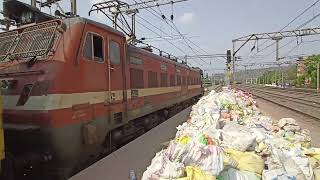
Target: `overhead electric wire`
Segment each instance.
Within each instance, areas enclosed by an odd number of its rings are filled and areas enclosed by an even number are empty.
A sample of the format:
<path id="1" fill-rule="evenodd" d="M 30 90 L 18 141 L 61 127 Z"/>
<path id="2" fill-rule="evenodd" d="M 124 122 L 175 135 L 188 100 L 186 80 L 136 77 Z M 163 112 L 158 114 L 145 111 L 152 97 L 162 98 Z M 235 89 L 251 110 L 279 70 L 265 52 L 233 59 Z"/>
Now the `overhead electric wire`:
<path id="1" fill-rule="evenodd" d="M 194 51 L 197 51 L 199 54 L 199 51 L 198 51 L 193 48 L 189 45 L 188 41 L 194 44 L 195 46 L 195 43 L 194 43 L 183 35 L 178 29 L 172 21 L 173 26 L 169 24 L 167 20 L 164 15 L 163 15 L 161 11 L 160 10 L 160 14 L 156 15 L 153 12 L 152 14 L 162 20 L 178 33 L 185 42 L 185 43 L 191 50 L 191 52 L 192 50 L 194 54 L 198 56 L 196 52 Z M 202 58 L 198 58 L 207 64 L 210 64 L 208 63 L 204 60 Z M 151 9 L 157 13 L 159 12 L 155 11 L 152 7 Z M 204 52 L 207 54 L 210 54 L 206 52 Z M 160 18 L 160 17 L 164 17 L 165 18 Z"/>
<path id="2" fill-rule="evenodd" d="M 210 54 L 194 42 L 192 41 L 188 38 L 184 36 L 176 25 L 173 21 L 170 21 L 172 25 L 170 25 L 170 24 L 165 17 L 160 8 L 158 8 L 160 13 L 160 14 L 153 9 L 151 7 L 151 9 L 155 12 L 160 16 L 161 16 L 163 21 L 166 23 L 178 33 L 185 42 L 188 47 L 189 45 L 189 48 L 195 53 L 193 54 L 197 54 L 193 51 L 198 51 L 196 52 L 201 53 L 197 50 L 196 50 L 190 46 L 188 42 L 189 42 L 201 50 L 206 54 Z M 156 15 L 152 13 L 154 16 L 158 16 Z"/>
<path id="3" fill-rule="evenodd" d="M 169 41 L 165 38 L 161 37 L 161 35 L 152 29 L 146 26 L 140 22 L 136 20 L 136 22 L 150 31 L 159 36 L 164 40 L 168 42 L 181 52 L 184 54 L 188 54 L 186 52 L 179 47 L 175 45 L 175 44 L 170 41 Z M 160 29 L 145 19 L 140 16 L 136 15 L 139 18 L 149 24 L 154 28 L 158 29 L 159 30 L 163 33 L 167 35 L 169 35 L 166 32 Z M 198 64 L 203 67 L 205 67 L 202 64 L 198 63 L 196 64 Z M 202 62 L 206 63 L 205 61 Z"/>
<path id="4" fill-rule="evenodd" d="M 156 13 L 151 12 L 149 9 L 145 9 L 154 16 L 163 21 L 173 29 L 175 29 L 181 37 L 185 42 L 185 46 L 186 44 L 196 56 L 198 54 L 195 52 L 196 50 L 199 54 L 199 51 L 194 49 L 194 48 L 191 47 L 187 41 L 191 42 L 192 44 L 196 46 L 202 50 L 207 54 L 210 54 L 208 53 L 201 48 L 192 41 L 187 38 L 175 27 L 174 23 L 172 21 L 173 26 L 170 24 L 168 22 L 166 18 L 161 11 L 159 7 L 160 12 L 159 12 L 152 8 L 150 8 L 151 10 L 155 12 Z M 209 65 L 210 65 L 210 64 L 206 62 L 206 61 L 201 58 L 199 58 L 200 60 Z M 141 3 L 144 3 L 142 2 L 144 1 L 140 0 Z M 137 1 L 135 0 L 134 1 L 137 3 Z M 158 27 L 157 29 L 159 29 Z"/>
<path id="5" fill-rule="evenodd" d="M 159 35 L 159 33 L 158 33 L 152 29 L 146 26 L 140 22 L 139 21 L 135 21 L 143 27 L 147 29 L 153 33 L 157 35 Z M 182 50 L 182 49 L 171 42 L 164 38 L 161 39 L 163 39 L 170 43 L 172 45 L 177 49 L 183 53 L 184 53 L 186 52 Z"/>
<path id="6" fill-rule="evenodd" d="M 282 28 L 278 31 L 282 31 L 288 27 L 295 21 L 308 11 L 318 3 L 320 2 L 320 0 L 318 0 L 309 6 L 297 16 L 294 18 L 287 24 Z M 263 51 L 274 45 L 277 42 L 274 42 L 272 43 L 260 50 L 256 53 L 255 52 L 254 56 Z M 300 26 L 305 26 L 305 25 L 309 23 L 308 21 L 306 24 L 302 25 L 301 25 L 298 27 L 296 29 L 302 28 Z M 260 43 L 260 46 L 265 44 L 265 43 L 269 41 L 270 40 L 268 40 L 264 41 L 261 45 Z M 314 17 L 314 19 L 318 17 L 319 15 L 319 14 L 315 16 L 311 19 L 313 19 Z M 250 56 L 248 55 L 252 53 L 251 52 L 247 55 L 248 56 Z M 311 22 L 313 20 L 309 21 Z"/>
<path id="7" fill-rule="evenodd" d="M 146 22 L 162 32 L 163 33 L 167 35 L 169 34 L 166 33 L 161 29 L 153 25 L 153 24 L 141 17 L 136 15 L 138 17 L 142 19 Z M 154 15 L 155 17 L 159 18 L 159 17 L 150 11 L 151 10 L 145 9 Z M 197 62 L 197 64 L 198 64 L 203 67 L 205 67 L 199 63 L 196 61 L 194 62 Z M 154 8 L 149 8 L 151 9 L 157 13 L 158 12 L 153 9 Z M 203 62 L 208 64 L 206 61 L 202 60 Z M 135 0 L 133 0 L 137 3 L 139 3 Z M 143 2 L 143 1 L 140 0 L 140 2 L 144 3 Z M 173 45 L 173 44 L 171 41 L 170 43 Z M 144 7 L 142 5 L 139 6 Z M 159 19 L 164 20 L 162 18 Z M 188 54 L 186 53 L 184 52 L 184 54 Z M 160 36 L 162 35 L 157 34 Z"/>
<path id="8" fill-rule="evenodd" d="M 313 4 L 308 7 L 298 15 L 294 18 L 287 24 L 282 28 L 278 31 L 283 31 L 285 29 L 291 25 L 289 24 L 291 24 L 303 15 L 318 3 L 320 2 L 320 0 L 317 0 L 317 1 L 313 3 Z M 266 44 L 264 43 L 267 41 L 269 41 L 267 40 L 261 44 L 260 45 Z"/>
<path id="9" fill-rule="evenodd" d="M 289 56 L 291 52 L 292 52 L 296 49 L 302 45 L 307 44 L 305 43 L 319 42 L 320 40 L 320 39 L 316 39 L 318 40 L 304 41 L 298 44 L 285 53 L 286 54 L 282 57 L 286 57 Z"/>
<path id="10" fill-rule="evenodd" d="M 198 45 L 192 41 L 188 38 L 187 38 L 183 35 L 175 24 L 176 23 L 172 22 L 173 25 L 175 30 L 180 34 L 183 39 L 188 41 L 201 50 L 206 54 L 211 54 L 209 53 L 203 49 Z M 196 50 L 199 54 L 200 52 Z M 186 43 L 187 45 L 187 42 Z"/>

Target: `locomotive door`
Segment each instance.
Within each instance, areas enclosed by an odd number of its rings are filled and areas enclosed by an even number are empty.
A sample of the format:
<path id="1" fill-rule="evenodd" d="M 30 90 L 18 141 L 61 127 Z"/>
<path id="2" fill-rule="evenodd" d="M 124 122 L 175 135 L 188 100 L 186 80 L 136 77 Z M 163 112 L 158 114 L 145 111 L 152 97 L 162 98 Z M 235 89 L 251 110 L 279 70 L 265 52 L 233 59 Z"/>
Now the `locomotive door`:
<path id="1" fill-rule="evenodd" d="M 109 49 L 108 58 L 108 62 L 109 84 L 109 95 L 110 93 L 109 101 L 111 117 L 115 124 L 121 124 L 123 121 L 123 113 L 124 91 L 124 74 L 123 76 L 124 70 L 124 58 L 123 54 L 124 48 L 122 41 L 122 38 L 118 36 L 110 34 L 108 37 L 108 51 Z"/>

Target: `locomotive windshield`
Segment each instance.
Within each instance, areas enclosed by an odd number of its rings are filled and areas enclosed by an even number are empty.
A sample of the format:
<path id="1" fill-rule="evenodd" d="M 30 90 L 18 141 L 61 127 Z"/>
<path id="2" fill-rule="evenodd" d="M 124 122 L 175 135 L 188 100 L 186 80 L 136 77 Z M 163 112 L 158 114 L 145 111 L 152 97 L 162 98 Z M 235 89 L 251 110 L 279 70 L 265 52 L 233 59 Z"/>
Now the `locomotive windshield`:
<path id="1" fill-rule="evenodd" d="M 48 23 L 40 24 L 25 28 L 22 31 L 18 30 L 6 32 L 0 34 L 0 61 L 10 60 L 14 60 L 43 57 L 48 54 L 53 45 L 53 43 L 57 36 L 57 32 L 58 22 L 50 22 Z"/>

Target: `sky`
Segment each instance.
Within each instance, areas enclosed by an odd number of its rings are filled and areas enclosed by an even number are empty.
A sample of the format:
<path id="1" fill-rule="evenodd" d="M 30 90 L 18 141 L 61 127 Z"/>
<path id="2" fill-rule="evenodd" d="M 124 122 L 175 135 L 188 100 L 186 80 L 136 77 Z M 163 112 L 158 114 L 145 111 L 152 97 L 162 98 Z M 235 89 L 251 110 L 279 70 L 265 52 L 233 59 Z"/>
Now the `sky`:
<path id="1" fill-rule="evenodd" d="M 188 1 L 177 3 L 172 6 L 170 5 L 141 10 L 140 11 L 137 18 L 137 38 L 154 38 L 147 40 L 148 43 L 177 56 L 191 55 L 220 54 L 225 54 L 228 49 L 232 49 L 232 39 L 256 33 L 279 31 L 281 29 L 305 9 L 315 2 L 315 0 L 188 0 Z M 292 42 L 280 49 L 280 57 L 305 54 L 303 55 L 315 54 L 320 52 L 320 47 L 319 42 L 320 36 L 309 36 L 302 39 L 295 39 L 290 38 L 281 40 L 280 47 L 286 44 L 291 40 Z M 243 65 L 248 63 L 275 62 L 275 53 L 271 53 L 275 50 L 275 45 L 261 52 L 257 53 L 256 48 L 252 53 L 250 50 L 256 42 L 250 42 L 239 51 L 238 56 L 241 56 L 241 61 L 236 63 L 236 70 L 243 69 Z M 225 60 L 221 58 L 213 59 L 196 59 L 187 61 L 193 66 L 197 66 L 205 70 L 210 73 L 215 73 L 222 72 L 225 67 Z M 78 15 L 85 17 L 111 25 L 103 15 L 94 13 L 89 18 L 88 13 L 93 3 L 100 2 L 104 0 L 78 0 Z M 293 30 L 319 13 L 320 13 L 320 2 L 299 18 L 290 24 L 285 30 Z M 174 16 L 174 20 L 172 24 L 169 19 L 167 23 L 154 16 L 155 12 L 159 14 L 163 14 L 168 19 L 172 13 Z M 316 17 L 312 22 L 308 23 L 305 27 L 316 27 L 320 26 L 320 17 Z M 265 42 L 261 39 L 258 43 L 259 50 L 274 42 L 271 40 Z M 64 9 L 68 10 L 70 6 L 68 0 L 62 0 L 61 5 Z M 182 39 L 178 32 L 173 28 L 173 23 L 177 28 L 186 38 Z M 134 0 L 123 0 L 130 4 L 134 3 Z M 168 38 L 171 40 L 164 40 L 158 37 Z M 31 0 L 23 0 L 21 1 L 29 3 Z M 237 43 L 236 48 L 240 47 L 241 43 Z M 53 7 L 52 12 L 57 8 Z M 2 10 L 2 2 L 0 8 Z"/>

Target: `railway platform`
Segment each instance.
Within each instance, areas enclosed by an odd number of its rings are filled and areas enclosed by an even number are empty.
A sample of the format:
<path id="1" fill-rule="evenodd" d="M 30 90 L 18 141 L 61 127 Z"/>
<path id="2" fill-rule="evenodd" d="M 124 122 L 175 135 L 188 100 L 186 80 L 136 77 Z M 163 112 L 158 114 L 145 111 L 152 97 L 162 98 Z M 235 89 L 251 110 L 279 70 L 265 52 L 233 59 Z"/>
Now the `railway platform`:
<path id="1" fill-rule="evenodd" d="M 68 179 L 71 180 L 125 180 L 129 179 L 129 174 L 130 170 L 134 170 L 138 179 L 140 179 L 143 173 L 150 163 L 156 152 L 160 151 L 164 147 L 167 142 L 175 136 L 177 126 L 187 120 L 190 113 L 191 108 L 187 108 L 148 132 L 131 142 L 119 149 L 103 159 L 102 159 L 91 166 L 72 177 Z"/>

